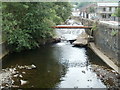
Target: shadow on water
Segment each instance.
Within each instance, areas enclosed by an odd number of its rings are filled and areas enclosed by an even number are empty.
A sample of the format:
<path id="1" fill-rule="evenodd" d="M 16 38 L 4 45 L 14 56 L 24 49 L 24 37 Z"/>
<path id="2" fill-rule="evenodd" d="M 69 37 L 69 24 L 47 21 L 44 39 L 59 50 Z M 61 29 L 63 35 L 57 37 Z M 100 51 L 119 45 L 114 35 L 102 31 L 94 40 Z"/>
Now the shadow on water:
<path id="1" fill-rule="evenodd" d="M 87 52 L 86 53 L 88 57 L 90 63 L 92 64 L 96 64 L 102 66 L 104 66 L 110 69 L 112 68 L 110 67 L 104 62 L 103 63 L 103 59 L 102 61 L 101 58 L 96 55 L 90 48 L 86 48 Z"/>
<path id="2" fill-rule="evenodd" d="M 10 55 L 8 55 L 5 59 L 4 57 L 3 64 L 3 69 L 10 68 L 17 68 L 19 72 L 18 74 L 20 74 L 24 77 L 22 78 L 18 77 L 17 79 L 16 78 L 12 78 L 15 79 L 16 79 L 15 82 L 16 81 L 15 85 L 22 87 L 35 87 L 40 88 L 38 87 L 43 88 L 51 88 L 56 86 L 54 85 L 58 82 L 60 82 L 60 77 L 65 75 L 63 74 L 67 73 L 66 72 L 64 65 L 60 64 L 56 59 L 56 58 L 53 57 L 53 51 L 54 47 L 46 46 L 41 46 L 40 48 L 35 50 L 23 52 L 21 53 L 14 53 Z M 29 70 L 22 68 L 24 69 L 20 69 L 16 67 L 18 66 L 26 66 L 24 65 L 28 66 L 33 64 L 38 68 Z M 20 80 L 22 79 L 26 81 L 29 81 L 29 83 L 24 86 L 23 84 L 22 86 Z M 21 74 L 24 72 L 25 72 L 25 74 Z"/>

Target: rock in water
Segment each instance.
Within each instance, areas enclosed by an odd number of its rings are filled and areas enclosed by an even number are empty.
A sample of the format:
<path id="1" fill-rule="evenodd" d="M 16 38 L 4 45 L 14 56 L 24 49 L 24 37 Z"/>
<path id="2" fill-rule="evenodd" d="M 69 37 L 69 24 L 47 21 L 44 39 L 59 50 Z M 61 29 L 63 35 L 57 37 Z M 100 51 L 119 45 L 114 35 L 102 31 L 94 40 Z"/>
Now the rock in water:
<path id="1" fill-rule="evenodd" d="M 26 74 L 26 72 L 21 72 L 24 74 Z"/>
<path id="2" fill-rule="evenodd" d="M 20 75 L 17 74 L 15 75 L 12 76 L 14 77 L 18 77 Z"/>
<path id="3" fill-rule="evenodd" d="M 20 75 L 18 76 L 22 78 L 24 76 Z"/>
<path id="4" fill-rule="evenodd" d="M 24 80 L 20 80 L 22 86 L 23 85 L 27 83 L 28 82 Z"/>
<path id="5" fill-rule="evenodd" d="M 86 46 L 88 43 L 88 35 L 84 32 L 78 36 L 76 42 L 75 40 L 72 44 L 76 46 Z"/>
<path id="6" fill-rule="evenodd" d="M 32 68 L 36 68 L 36 66 L 32 64 L 31 67 Z"/>
<path id="7" fill-rule="evenodd" d="M 85 71 L 82 71 L 82 73 L 85 73 Z"/>

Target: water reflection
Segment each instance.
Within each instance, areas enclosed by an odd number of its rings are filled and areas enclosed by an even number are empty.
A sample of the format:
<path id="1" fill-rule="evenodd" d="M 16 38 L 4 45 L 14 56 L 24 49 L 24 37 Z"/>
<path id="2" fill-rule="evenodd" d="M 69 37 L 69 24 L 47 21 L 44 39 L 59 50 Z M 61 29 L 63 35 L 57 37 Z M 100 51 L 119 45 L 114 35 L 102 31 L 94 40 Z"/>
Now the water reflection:
<path id="1" fill-rule="evenodd" d="M 106 86 L 98 79 L 96 74 L 92 71 L 88 58 L 88 56 L 86 54 L 86 50 L 87 49 L 83 48 L 72 47 L 72 45 L 64 45 L 61 47 L 58 43 L 56 47 L 59 48 L 59 49 L 54 52 L 54 53 L 56 57 L 57 58 L 58 58 L 62 65 L 63 64 L 66 68 L 67 66 L 67 72 L 65 76 L 60 78 L 62 80 L 58 85 L 57 83 L 57 87 L 62 88 L 105 88 Z"/>
<path id="2" fill-rule="evenodd" d="M 67 74 L 66 73 L 65 77 L 62 77 L 63 81 L 59 83 L 61 84 L 57 85 L 61 88 L 69 88 L 67 87 L 72 88 L 105 88 L 105 85 L 102 84 L 100 80 L 96 78 L 96 74 L 92 72 L 88 69 L 87 71 L 86 68 L 87 67 L 81 67 L 83 68 L 77 67 L 71 67 L 73 68 L 69 68 Z"/>

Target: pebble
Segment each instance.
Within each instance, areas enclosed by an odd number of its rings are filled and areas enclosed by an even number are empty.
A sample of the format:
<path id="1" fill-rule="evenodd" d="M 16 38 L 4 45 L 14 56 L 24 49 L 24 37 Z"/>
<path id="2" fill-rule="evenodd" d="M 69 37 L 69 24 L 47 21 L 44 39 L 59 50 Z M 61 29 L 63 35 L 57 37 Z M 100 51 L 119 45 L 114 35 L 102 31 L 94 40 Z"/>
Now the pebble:
<path id="1" fill-rule="evenodd" d="M 112 72 L 117 72 L 114 70 L 112 70 Z"/>
<path id="2" fill-rule="evenodd" d="M 26 74 L 26 72 L 21 72 L 24 74 Z"/>
<path id="3" fill-rule="evenodd" d="M 13 71 L 10 67 L 9 71 L 12 72 Z"/>
<path id="4" fill-rule="evenodd" d="M 12 85 L 14 82 L 14 80 L 12 80 Z"/>
<path id="5" fill-rule="evenodd" d="M 18 76 L 22 78 L 24 76 L 20 75 Z"/>
<path id="6" fill-rule="evenodd" d="M 32 64 L 31 66 L 32 68 L 36 68 L 36 66 Z"/>
<path id="7" fill-rule="evenodd" d="M 14 68 L 13 68 L 14 71 L 18 69 Z"/>
<path id="8" fill-rule="evenodd" d="M 17 74 L 12 77 L 18 77 L 18 74 Z"/>

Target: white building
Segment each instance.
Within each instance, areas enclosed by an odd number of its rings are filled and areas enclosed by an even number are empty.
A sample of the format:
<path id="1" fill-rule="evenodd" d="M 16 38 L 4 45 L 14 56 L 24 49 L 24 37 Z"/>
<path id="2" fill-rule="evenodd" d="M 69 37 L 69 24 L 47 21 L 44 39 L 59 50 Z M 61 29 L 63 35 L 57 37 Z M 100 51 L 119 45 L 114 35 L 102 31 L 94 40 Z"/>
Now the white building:
<path id="1" fill-rule="evenodd" d="M 119 5 L 117 4 L 119 3 L 97 3 L 97 12 L 96 10 L 97 17 L 101 20 L 110 20 L 111 18 L 111 14 L 112 16 L 113 12 L 114 14 Z"/>

